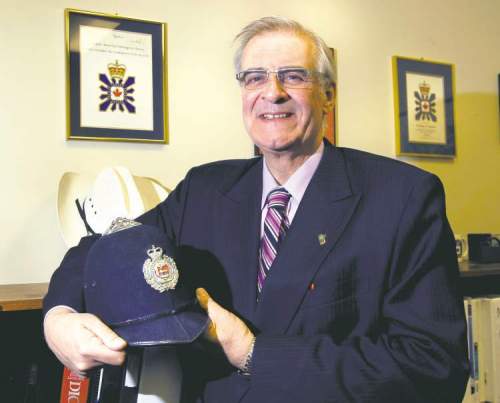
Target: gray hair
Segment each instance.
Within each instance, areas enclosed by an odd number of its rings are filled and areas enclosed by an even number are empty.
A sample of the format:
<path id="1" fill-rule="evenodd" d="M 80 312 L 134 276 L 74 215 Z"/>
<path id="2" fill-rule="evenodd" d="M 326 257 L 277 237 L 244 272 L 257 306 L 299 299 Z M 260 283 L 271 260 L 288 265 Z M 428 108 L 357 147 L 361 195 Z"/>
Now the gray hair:
<path id="1" fill-rule="evenodd" d="M 301 35 L 311 40 L 315 48 L 316 68 L 325 82 L 325 88 L 335 84 L 336 81 L 333 56 L 331 51 L 322 38 L 310 30 L 307 29 L 299 23 L 286 17 L 272 16 L 261 18 L 250 23 L 240 31 L 234 40 L 238 45 L 234 57 L 234 67 L 238 73 L 241 68 L 241 60 L 243 52 L 245 48 L 252 38 L 260 34 L 267 32 L 290 32 L 297 35 Z"/>

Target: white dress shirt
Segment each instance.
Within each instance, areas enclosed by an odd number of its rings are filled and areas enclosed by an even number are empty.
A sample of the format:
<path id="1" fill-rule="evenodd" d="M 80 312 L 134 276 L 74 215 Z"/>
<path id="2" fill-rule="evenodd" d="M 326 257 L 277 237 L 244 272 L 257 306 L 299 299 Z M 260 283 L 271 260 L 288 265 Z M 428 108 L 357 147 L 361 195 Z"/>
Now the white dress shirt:
<path id="1" fill-rule="evenodd" d="M 283 185 L 279 185 L 270 172 L 264 158 L 263 169 L 263 181 L 261 205 L 262 212 L 261 217 L 261 238 L 263 234 L 264 222 L 268 208 L 265 202 L 269 192 L 278 187 L 284 187 L 291 195 L 287 208 L 287 215 L 290 226 L 299 206 L 303 196 L 319 164 L 325 147 L 322 141 L 316 152 L 307 159 L 289 178 Z"/>

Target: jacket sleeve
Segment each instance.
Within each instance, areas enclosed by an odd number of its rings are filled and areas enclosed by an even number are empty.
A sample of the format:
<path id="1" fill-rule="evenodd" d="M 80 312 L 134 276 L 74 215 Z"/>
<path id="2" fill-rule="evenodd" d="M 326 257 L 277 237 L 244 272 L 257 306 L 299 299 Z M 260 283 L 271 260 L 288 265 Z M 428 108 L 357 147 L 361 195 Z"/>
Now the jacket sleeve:
<path id="1" fill-rule="evenodd" d="M 283 402 L 406 402 L 461 402 L 467 378 L 466 338 L 463 304 L 458 288 L 458 273 L 453 236 L 446 218 L 443 188 L 438 178 L 432 175 L 425 175 L 413 188 L 400 218 L 390 266 L 387 270 L 387 290 L 380 308 L 380 331 L 375 337 L 353 336 L 338 345 L 328 333 L 308 337 L 258 334 L 253 357 L 250 396 L 253 388 L 261 396 L 266 394 L 283 396 Z"/>
<path id="2" fill-rule="evenodd" d="M 99 236 L 88 236 L 82 238 L 78 245 L 69 249 L 62 260 L 59 266 L 53 274 L 50 280 L 48 291 L 43 302 L 43 317 L 52 308 L 59 305 L 63 305 L 71 308 L 78 312 L 84 312 L 83 289 L 83 273 L 86 257 L 89 250 L 95 241 Z"/>

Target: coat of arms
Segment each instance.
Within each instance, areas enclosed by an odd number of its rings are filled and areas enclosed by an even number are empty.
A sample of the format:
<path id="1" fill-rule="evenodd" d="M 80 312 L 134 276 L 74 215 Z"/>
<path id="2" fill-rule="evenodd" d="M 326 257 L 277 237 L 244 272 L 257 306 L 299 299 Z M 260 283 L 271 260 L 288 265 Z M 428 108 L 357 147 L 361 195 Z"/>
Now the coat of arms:
<path id="1" fill-rule="evenodd" d="M 125 109 L 130 113 L 135 113 L 136 107 L 132 104 L 135 100 L 132 94 L 136 91 L 132 87 L 135 83 L 135 77 L 131 76 L 125 78 L 126 66 L 122 64 L 118 64 L 118 60 L 114 63 L 108 64 L 108 68 L 109 76 L 103 73 L 99 74 L 99 80 L 101 81 L 100 88 L 102 92 L 100 98 L 102 101 L 99 106 L 99 110 L 103 112 L 110 110 L 113 111 L 119 110 L 124 113 Z"/>
<path id="2" fill-rule="evenodd" d="M 170 257 L 164 254 L 162 248 L 153 245 L 147 252 L 149 258 L 144 262 L 143 269 L 144 278 L 149 285 L 154 289 L 160 292 L 175 289 L 179 277 L 179 273 L 174 260 Z"/>
<path id="3" fill-rule="evenodd" d="M 434 122 L 438 121 L 437 120 L 436 111 L 436 95 L 430 92 L 430 85 L 424 82 L 419 85 L 420 92 L 414 90 L 415 102 L 416 105 L 415 110 L 415 118 L 417 121 L 422 120 L 430 120 Z"/>

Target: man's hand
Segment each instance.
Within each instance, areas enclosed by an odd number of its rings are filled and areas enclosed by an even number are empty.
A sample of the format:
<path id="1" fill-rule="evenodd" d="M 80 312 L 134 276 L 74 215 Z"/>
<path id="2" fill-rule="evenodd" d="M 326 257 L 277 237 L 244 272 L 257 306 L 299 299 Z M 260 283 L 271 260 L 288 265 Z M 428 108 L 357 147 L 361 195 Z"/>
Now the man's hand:
<path id="1" fill-rule="evenodd" d="M 62 363 L 71 370 L 78 373 L 82 373 L 96 366 L 104 364 L 120 365 L 124 362 L 126 342 L 117 335 L 94 315 L 83 313 L 76 313 L 65 307 L 57 307 L 47 314 L 44 321 L 44 331 L 47 344 Z"/>
<path id="2" fill-rule="evenodd" d="M 232 365 L 240 369 L 244 368 L 246 359 L 254 340 L 254 335 L 241 319 L 232 313 L 223 308 L 210 297 L 206 290 L 199 287 L 196 291 L 197 298 L 202 308 L 206 310 L 211 321 L 206 333 L 206 337 L 210 340 L 221 345 L 227 358 Z"/>

